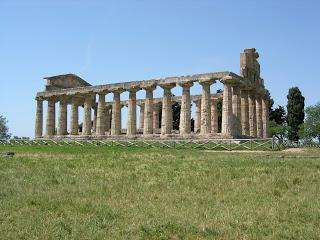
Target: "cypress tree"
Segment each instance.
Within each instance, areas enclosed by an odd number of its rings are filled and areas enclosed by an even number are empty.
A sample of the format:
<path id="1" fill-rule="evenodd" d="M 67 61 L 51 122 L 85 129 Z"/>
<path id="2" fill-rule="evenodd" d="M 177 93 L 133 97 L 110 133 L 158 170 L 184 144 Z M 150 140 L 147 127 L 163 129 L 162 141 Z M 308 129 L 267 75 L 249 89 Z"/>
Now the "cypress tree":
<path id="1" fill-rule="evenodd" d="M 287 123 L 289 127 L 289 129 L 288 136 L 289 140 L 297 142 L 299 140 L 299 136 L 298 134 L 300 125 L 304 122 L 304 116 L 305 118 L 304 109 L 305 104 L 304 103 L 305 99 L 302 95 L 301 92 L 298 87 L 292 87 L 294 88 L 290 88 L 287 97 L 288 101 L 287 106 Z"/>

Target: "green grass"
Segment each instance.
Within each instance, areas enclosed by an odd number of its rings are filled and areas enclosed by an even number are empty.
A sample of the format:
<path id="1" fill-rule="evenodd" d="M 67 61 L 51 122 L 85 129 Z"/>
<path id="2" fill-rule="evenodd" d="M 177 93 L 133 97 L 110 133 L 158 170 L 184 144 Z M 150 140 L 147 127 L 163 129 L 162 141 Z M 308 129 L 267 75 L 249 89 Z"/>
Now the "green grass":
<path id="1" fill-rule="evenodd" d="M 150 149 L 64 146 L 60 147 L 38 146 L 1 146 L 0 151 L 15 151 L 17 156 L 10 158 L 0 157 L 0 239 L 320 239 L 320 159 L 301 159 L 283 158 L 284 155 L 320 155 L 320 150 L 310 150 L 304 153 L 263 152 L 259 153 L 233 153 L 210 152 L 199 150 Z"/>

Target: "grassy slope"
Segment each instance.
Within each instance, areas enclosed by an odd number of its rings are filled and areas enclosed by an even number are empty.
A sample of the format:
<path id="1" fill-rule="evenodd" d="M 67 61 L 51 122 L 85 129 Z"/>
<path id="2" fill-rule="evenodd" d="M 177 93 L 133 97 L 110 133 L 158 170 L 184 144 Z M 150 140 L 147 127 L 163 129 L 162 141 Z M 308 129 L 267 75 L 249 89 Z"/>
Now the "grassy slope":
<path id="1" fill-rule="evenodd" d="M 283 153 L 228 153 L 206 152 L 198 150 L 137 149 L 73 147 L 28 147 L 0 147 L 0 151 L 14 151 L 18 154 L 12 159 L 0 158 L 0 239 L 7 239 L 100 239 L 104 238 L 115 239 L 213 239 L 317 239 L 320 235 L 320 204 L 319 200 L 320 180 L 320 159 L 283 159 L 279 157 Z M 312 156 L 320 153 L 314 150 Z"/>

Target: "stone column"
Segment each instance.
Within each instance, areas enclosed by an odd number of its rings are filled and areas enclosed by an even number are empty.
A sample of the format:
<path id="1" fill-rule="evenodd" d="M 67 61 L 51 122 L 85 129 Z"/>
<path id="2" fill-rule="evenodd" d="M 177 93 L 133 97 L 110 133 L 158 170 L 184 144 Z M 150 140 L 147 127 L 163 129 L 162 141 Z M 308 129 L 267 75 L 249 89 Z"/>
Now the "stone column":
<path id="1" fill-rule="evenodd" d="M 46 127 L 46 135 L 47 137 L 51 137 L 55 135 L 55 99 L 53 98 L 51 98 L 47 100 L 48 102 L 47 112 Z"/>
<path id="2" fill-rule="evenodd" d="M 72 98 L 71 113 L 71 135 L 78 135 L 78 123 L 79 113 L 78 108 L 79 106 L 78 99 L 74 98 Z"/>
<path id="3" fill-rule="evenodd" d="M 66 101 L 65 97 L 61 97 L 59 104 L 59 108 L 58 123 L 57 135 L 60 136 L 66 135 L 67 133 L 67 99 Z"/>
<path id="4" fill-rule="evenodd" d="M 35 132 L 35 137 L 37 138 L 42 137 L 43 121 L 43 99 L 37 97 L 36 99 L 37 103 L 36 112 Z"/>
<path id="5" fill-rule="evenodd" d="M 250 92 L 249 95 L 249 114 L 249 122 L 250 136 L 253 137 L 257 137 L 256 119 L 256 107 L 255 96 L 253 92 Z"/>
<path id="6" fill-rule="evenodd" d="M 111 123 L 110 108 L 110 106 L 106 106 L 105 109 L 105 131 L 108 132 L 110 131 L 111 125 L 110 127 Z"/>
<path id="7" fill-rule="evenodd" d="M 153 127 L 154 131 L 155 129 L 159 129 L 159 105 L 161 104 L 157 103 L 154 103 L 153 106 Z"/>
<path id="8" fill-rule="evenodd" d="M 241 119 L 242 135 L 246 136 L 250 136 L 249 118 L 249 110 L 248 95 L 248 91 L 243 89 L 242 91 L 241 89 Z"/>
<path id="9" fill-rule="evenodd" d="M 161 128 L 161 135 L 171 134 L 172 132 L 173 123 L 172 122 L 172 98 L 171 89 L 176 85 L 174 84 L 166 84 L 161 86 L 164 90 L 164 92 L 162 104 L 162 109 Z"/>
<path id="10" fill-rule="evenodd" d="M 96 135 L 101 136 L 101 135 L 105 135 L 105 120 L 106 116 L 105 111 L 105 95 L 106 93 L 102 92 L 104 93 L 99 93 L 99 97 L 97 110 L 97 114 L 96 131 Z"/>
<path id="11" fill-rule="evenodd" d="M 262 110 L 262 100 L 260 96 L 258 95 L 256 95 L 256 117 L 257 125 L 256 123 L 257 131 L 257 137 L 259 138 L 263 138 L 263 127 Z"/>
<path id="12" fill-rule="evenodd" d="M 144 112 L 145 110 L 144 103 L 141 103 L 140 107 L 140 111 L 139 124 L 139 128 L 142 129 L 144 128 Z"/>
<path id="13" fill-rule="evenodd" d="M 190 89 L 193 85 L 193 82 L 185 82 L 187 83 L 182 83 L 178 84 L 182 87 L 183 91 L 182 92 L 181 103 L 180 122 L 179 130 L 180 128 L 180 134 L 190 134 L 191 132 L 191 106 Z"/>
<path id="14" fill-rule="evenodd" d="M 97 119 L 97 106 L 95 102 L 93 108 L 92 106 L 94 114 L 93 118 L 92 127 L 93 132 L 96 133 Z"/>
<path id="15" fill-rule="evenodd" d="M 211 132 L 214 133 L 218 133 L 218 116 L 217 103 L 217 99 L 212 99 L 211 102 Z"/>
<path id="16" fill-rule="evenodd" d="M 82 135 L 91 135 L 92 124 L 91 119 L 92 101 L 92 96 L 90 95 L 88 95 L 86 96 L 85 97 L 84 107 L 83 118 Z"/>
<path id="17" fill-rule="evenodd" d="M 128 103 L 127 122 L 127 135 L 135 135 L 137 131 L 136 116 L 136 93 L 138 90 L 137 88 L 133 88 L 129 90 L 129 99 Z"/>
<path id="18" fill-rule="evenodd" d="M 232 88 L 230 83 L 226 82 L 224 84 L 223 98 L 222 113 L 222 134 L 229 136 L 232 136 Z"/>
<path id="19" fill-rule="evenodd" d="M 232 128 L 233 133 L 233 137 L 234 136 L 238 137 L 241 136 L 241 104 L 240 93 L 240 89 L 238 86 L 234 85 L 233 87 L 232 98 L 232 122 L 233 130 Z"/>
<path id="20" fill-rule="evenodd" d="M 114 98 L 113 96 L 112 114 L 111 132 L 111 135 L 120 135 L 121 133 L 121 114 L 120 97 L 120 93 L 123 91 L 115 91 L 113 92 Z"/>
<path id="21" fill-rule="evenodd" d="M 149 86 L 144 88 L 146 91 L 145 107 L 144 116 L 144 129 L 143 134 L 153 134 L 153 91 L 155 88 L 154 84 L 153 86 Z"/>
<path id="22" fill-rule="evenodd" d="M 195 118 L 194 127 L 194 131 L 195 133 L 200 132 L 201 120 L 201 99 L 197 100 L 194 101 L 194 102 L 196 106 Z"/>
<path id="23" fill-rule="evenodd" d="M 211 81 L 205 80 L 207 81 L 199 81 L 199 84 L 202 85 L 201 105 L 201 123 L 200 132 L 203 136 L 204 135 L 211 133 L 211 101 L 210 86 L 216 81 L 212 80 L 209 80 Z"/>
<path id="24" fill-rule="evenodd" d="M 269 95 L 267 94 L 263 97 L 262 102 L 262 112 L 263 130 L 263 138 L 268 138 L 269 136 Z"/>

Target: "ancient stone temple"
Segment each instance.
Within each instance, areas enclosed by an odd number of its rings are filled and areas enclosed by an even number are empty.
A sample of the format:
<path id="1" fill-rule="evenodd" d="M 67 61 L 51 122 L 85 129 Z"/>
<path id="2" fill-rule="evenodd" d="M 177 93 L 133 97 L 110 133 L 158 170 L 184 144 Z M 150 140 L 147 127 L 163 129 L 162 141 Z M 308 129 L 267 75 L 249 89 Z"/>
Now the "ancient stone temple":
<path id="1" fill-rule="evenodd" d="M 41 138 L 148 138 L 264 138 L 268 138 L 269 118 L 268 114 L 269 104 L 269 92 L 265 89 L 263 80 L 260 76 L 260 65 L 257 60 L 259 56 L 255 48 L 250 48 L 240 54 L 240 75 L 227 71 L 166 78 L 108 84 L 93 86 L 74 74 L 70 74 L 48 77 L 45 91 L 37 93 L 36 98 L 37 104 L 35 130 L 35 138 Z M 173 130 L 173 122 L 172 105 L 175 101 L 181 105 L 179 130 Z M 224 85 L 222 93 L 214 94 L 210 93 L 210 86 L 218 81 Z M 190 95 L 190 88 L 197 82 L 201 85 L 202 91 L 200 95 Z M 163 98 L 154 98 L 153 94 L 157 86 L 163 88 Z M 182 88 L 181 96 L 173 96 L 171 90 L 178 85 Z M 222 121 L 218 124 L 218 109 L 217 104 L 222 101 Z M 194 127 L 191 127 L 191 105 L 195 103 Z M 44 135 L 43 130 L 44 125 L 43 106 L 44 100 L 47 105 L 45 128 Z M 139 91 L 145 91 L 145 99 L 137 99 L 135 94 Z M 124 117 L 128 118 L 126 129 L 121 127 L 121 121 Z M 106 102 L 105 98 L 107 94 L 112 94 L 113 102 Z M 130 94 L 128 99 L 121 99 L 121 94 L 126 91 Z M 127 107 L 127 117 L 121 114 L 121 107 Z M 79 120 L 79 107 L 83 107 L 83 119 Z M 71 111 L 68 112 L 68 105 L 71 105 Z M 137 114 L 137 106 L 139 106 L 139 114 Z M 55 111 L 58 104 L 59 110 Z M 78 127 L 81 122 L 82 127 Z"/>

